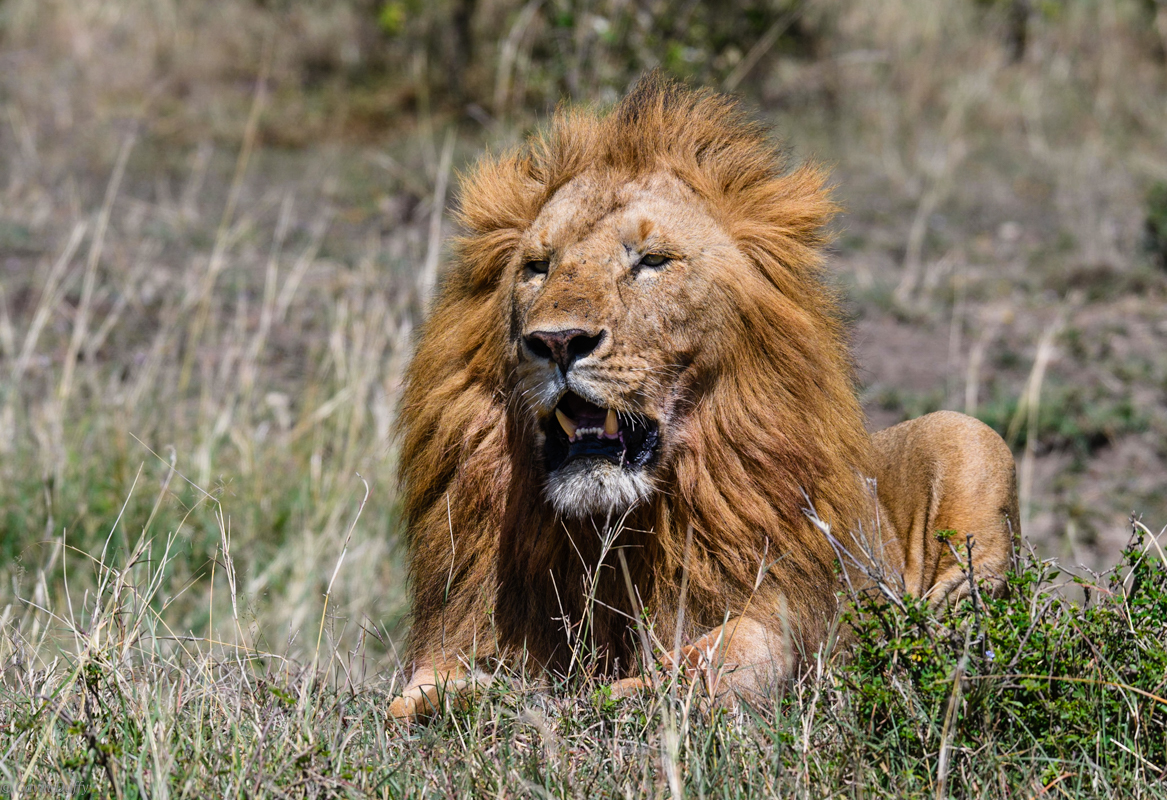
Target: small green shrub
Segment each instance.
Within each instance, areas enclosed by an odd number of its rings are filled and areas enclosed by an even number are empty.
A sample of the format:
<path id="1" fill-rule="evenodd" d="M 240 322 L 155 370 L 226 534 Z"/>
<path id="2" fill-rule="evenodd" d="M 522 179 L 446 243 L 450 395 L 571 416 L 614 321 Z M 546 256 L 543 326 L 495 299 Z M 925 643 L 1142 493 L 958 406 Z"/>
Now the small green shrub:
<path id="1" fill-rule="evenodd" d="M 1009 596 L 993 600 L 976 594 L 951 613 L 937 616 L 924 601 L 909 598 L 895 603 L 877 595 L 860 596 L 849 616 L 857 641 L 843 679 L 849 701 L 848 717 L 859 726 L 853 733 L 872 751 L 868 758 L 896 763 L 930 763 L 941 747 L 951 751 L 951 770 L 976 769 L 975 761 L 983 752 L 1023 753 L 1026 761 L 1057 763 L 1093 762 L 1114 781 L 1124 782 L 1124 766 L 1140 759 L 1155 765 L 1167 762 L 1167 570 L 1145 532 L 1138 523 L 1119 564 L 1094 585 L 1074 578 L 1085 590 L 1086 601 L 1077 605 L 1050 584 L 1060 575 L 1054 565 L 1026 554 L 1009 580 Z M 1131 772 L 1129 790 L 1138 781 Z"/>

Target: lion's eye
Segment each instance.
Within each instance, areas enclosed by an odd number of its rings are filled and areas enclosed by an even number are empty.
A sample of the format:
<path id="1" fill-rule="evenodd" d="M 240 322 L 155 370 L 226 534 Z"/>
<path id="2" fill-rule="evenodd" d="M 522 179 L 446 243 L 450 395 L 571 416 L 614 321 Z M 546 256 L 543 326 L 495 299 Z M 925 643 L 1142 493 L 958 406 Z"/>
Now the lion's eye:
<path id="1" fill-rule="evenodd" d="M 649 267 L 657 267 L 661 266 L 670 260 L 668 256 L 657 253 L 647 253 L 640 260 L 639 265 Z"/>
<path id="2" fill-rule="evenodd" d="M 537 274 L 546 274 L 549 269 L 549 260 L 533 260 L 526 262 L 526 269 Z"/>

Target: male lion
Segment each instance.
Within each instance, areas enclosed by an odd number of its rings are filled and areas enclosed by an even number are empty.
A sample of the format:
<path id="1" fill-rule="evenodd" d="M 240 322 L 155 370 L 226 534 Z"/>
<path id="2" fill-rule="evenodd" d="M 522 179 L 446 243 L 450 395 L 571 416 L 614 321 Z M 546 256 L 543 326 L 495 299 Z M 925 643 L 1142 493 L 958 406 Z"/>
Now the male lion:
<path id="1" fill-rule="evenodd" d="M 672 663 L 677 656 L 729 695 L 761 689 L 797 670 L 825 641 L 839 608 L 840 571 L 852 586 L 889 574 L 898 589 L 942 603 L 970 592 L 966 568 L 934 533 L 948 528 L 973 539 L 972 573 L 997 587 L 1011 562 L 1017 515 L 1013 456 L 998 436 L 976 419 L 940 412 L 871 436 L 865 430 L 835 296 L 822 282 L 823 227 L 835 210 L 817 168 L 786 169 L 759 125 L 749 122 L 731 99 L 649 77 L 608 115 L 563 110 L 523 152 L 481 161 L 462 187 L 461 220 L 465 232 L 409 367 L 402 411 L 401 479 L 411 554 L 413 620 L 408 655 L 411 681 L 389 709 L 396 718 L 427 716 L 447 690 L 455 698 L 481 666 L 499 662 L 566 674 L 587 654 L 589 668 L 624 692 L 646 681 L 642 658 Z M 643 654 L 641 635 L 659 645 Z"/>

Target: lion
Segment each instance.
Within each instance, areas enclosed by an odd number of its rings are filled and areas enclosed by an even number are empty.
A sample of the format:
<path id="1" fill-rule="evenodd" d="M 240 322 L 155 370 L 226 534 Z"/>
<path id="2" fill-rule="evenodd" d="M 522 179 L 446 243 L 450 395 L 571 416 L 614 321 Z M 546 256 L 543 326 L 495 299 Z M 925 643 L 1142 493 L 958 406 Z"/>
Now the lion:
<path id="1" fill-rule="evenodd" d="M 941 411 L 870 436 L 865 426 L 837 296 L 824 281 L 825 226 L 836 211 L 821 169 L 809 164 L 790 168 L 733 99 L 649 75 L 608 114 L 565 108 L 520 151 L 481 159 L 462 186 L 458 243 L 407 371 L 400 418 L 400 478 L 410 554 L 412 624 L 407 653 L 408 683 L 389 708 L 394 718 L 426 718 L 445 700 L 460 700 L 499 663 L 541 674 L 580 673 L 608 681 L 618 695 L 649 684 L 654 663 L 703 674 L 718 697 L 743 697 L 796 674 L 836 631 L 843 586 L 880 585 L 946 604 L 975 591 L 973 578 L 998 591 L 1012 562 L 1017 509 L 1013 455 L 997 434 L 971 417 Z M 939 530 L 956 531 L 964 551 L 938 540 Z"/>

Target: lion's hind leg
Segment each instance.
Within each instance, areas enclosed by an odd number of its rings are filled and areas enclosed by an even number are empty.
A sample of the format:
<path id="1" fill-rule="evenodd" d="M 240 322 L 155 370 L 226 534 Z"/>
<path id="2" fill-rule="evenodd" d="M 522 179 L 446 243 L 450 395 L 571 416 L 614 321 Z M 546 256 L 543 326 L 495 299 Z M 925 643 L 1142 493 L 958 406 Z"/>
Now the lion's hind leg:
<path id="1" fill-rule="evenodd" d="M 874 435 L 877 486 L 882 515 L 894 529 L 903 547 L 903 575 L 907 591 L 927 598 L 934 604 L 959 601 L 971 592 L 968 578 L 969 554 L 965 547 L 971 543 L 972 577 L 992 595 L 1005 590 L 1005 574 L 1013 565 L 1014 541 L 1019 534 L 1015 465 L 1012 454 L 1002 438 L 984 423 L 963 414 L 943 410 L 895 426 Z"/>

